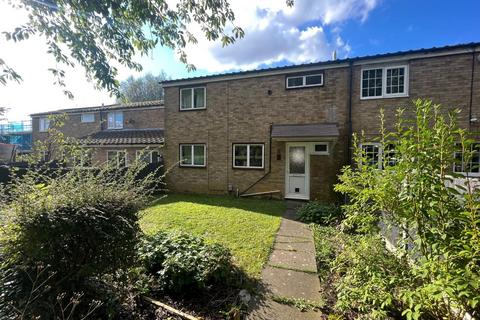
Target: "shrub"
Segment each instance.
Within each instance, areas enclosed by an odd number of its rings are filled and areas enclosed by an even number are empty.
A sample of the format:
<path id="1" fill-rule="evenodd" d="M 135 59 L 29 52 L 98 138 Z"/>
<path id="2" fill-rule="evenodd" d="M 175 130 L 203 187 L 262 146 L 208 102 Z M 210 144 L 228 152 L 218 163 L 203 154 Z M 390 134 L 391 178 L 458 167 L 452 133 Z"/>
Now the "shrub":
<path id="1" fill-rule="evenodd" d="M 75 312 L 81 315 L 88 314 L 91 301 L 105 297 L 97 294 L 99 288 L 91 285 L 94 278 L 101 279 L 103 275 L 130 267 L 135 261 L 140 232 L 137 212 L 145 205 L 149 190 L 144 186 L 149 181 L 135 181 L 135 167 L 122 177 L 117 176 L 114 180 L 104 171 L 94 173 L 87 170 L 74 169 L 57 174 L 54 178 L 43 176 L 33 171 L 18 179 L 9 187 L 9 199 L 0 203 L 1 230 L 0 239 L 0 254 L 2 258 L 0 269 L 0 316 L 5 318 L 12 317 L 20 310 L 24 317 L 56 318 L 55 314 L 62 312 L 58 296 L 67 305 L 72 298 L 77 302 L 79 296 L 83 297 L 80 305 L 75 308 Z M 44 180 L 43 184 L 36 183 Z"/>
<path id="2" fill-rule="evenodd" d="M 299 216 L 299 220 L 306 223 L 314 223 L 322 225 L 331 225 L 336 224 L 340 222 L 343 216 L 342 210 L 339 206 L 328 204 L 324 204 L 314 201 L 304 204 L 297 212 Z"/>
<path id="3" fill-rule="evenodd" d="M 183 291 L 188 292 L 194 289 L 204 289 L 210 286 L 221 284 L 232 284 L 236 272 L 232 262 L 232 257 L 229 250 L 218 244 L 208 244 L 202 239 L 183 233 L 169 233 L 159 232 L 152 236 L 147 237 L 140 249 L 140 258 L 148 273 L 153 276 L 160 290 L 178 293 Z"/>
<path id="4" fill-rule="evenodd" d="M 340 276 L 336 284 L 337 298 L 336 309 L 344 312 L 352 310 L 359 312 L 360 318 L 369 319 L 384 319 L 390 317 L 400 317 L 403 305 L 400 295 L 404 288 L 413 285 L 406 261 L 398 259 L 386 249 L 382 240 L 378 237 L 367 235 L 369 236 L 350 236 L 333 262 L 332 270 Z"/>

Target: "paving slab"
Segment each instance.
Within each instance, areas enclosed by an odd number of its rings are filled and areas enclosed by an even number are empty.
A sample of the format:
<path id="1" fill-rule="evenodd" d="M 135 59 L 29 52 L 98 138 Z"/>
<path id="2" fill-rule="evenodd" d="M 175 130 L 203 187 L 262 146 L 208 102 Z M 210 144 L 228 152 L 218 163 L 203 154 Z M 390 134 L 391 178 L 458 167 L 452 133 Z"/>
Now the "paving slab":
<path id="1" fill-rule="evenodd" d="M 293 306 L 275 302 L 272 297 L 279 297 L 299 299 L 304 299 L 312 302 L 321 303 L 320 283 L 316 271 L 315 250 L 312 233 L 308 226 L 303 223 L 296 221 L 296 209 L 305 202 L 292 202 L 288 201 L 286 210 L 282 218 L 281 224 L 277 233 L 273 249 L 268 262 L 262 273 L 263 294 L 254 298 L 247 319 L 284 320 L 317 320 L 321 318 L 321 312 L 311 311 L 303 312 Z"/>
<path id="2" fill-rule="evenodd" d="M 321 303 L 320 285 L 316 274 L 301 272 L 290 270 L 284 270 L 268 266 L 262 271 L 262 277 L 266 290 L 274 295 L 293 298 L 303 298 L 311 301 Z"/>
<path id="3" fill-rule="evenodd" d="M 316 265 L 315 256 L 312 252 L 298 251 L 273 250 L 269 260 L 268 265 L 280 266 L 284 268 L 288 268 L 300 270 L 305 270 L 308 272 L 317 272 Z"/>

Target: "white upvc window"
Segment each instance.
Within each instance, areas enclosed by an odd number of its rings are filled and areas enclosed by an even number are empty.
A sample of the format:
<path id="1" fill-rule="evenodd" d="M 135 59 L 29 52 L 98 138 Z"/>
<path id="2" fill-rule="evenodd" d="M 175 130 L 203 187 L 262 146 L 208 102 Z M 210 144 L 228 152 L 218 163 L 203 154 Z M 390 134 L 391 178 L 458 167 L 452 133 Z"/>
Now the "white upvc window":
<path id="1" fill-rule="evenodd" d="M 84 123 L 91 123 L 95 121 L 95 117 L 94 113 L 85 113 L 81 114 L 81 122 Z"/>
<path id="2" fill-rule="evenodd" d="M 387 144 L 384 148 L 381 143 L 375 142 L 370 142 L 366 143 L 361 143 L 361 149 L 364 162 L 362 163 L 367 165 L 376 167 L 381 170 L 385 166 L 395 166 L 398 160 L 396 152 L 395 144 L 391 143 Z"/>
<path id="3" fill-rule="evenodd" d="M 123 168 L 127 166 L 127 152 L 124 150 L 111 150 L 107 151 L 107 163 L 110 168 Z"/>
<path id="4" fill-rule="evenodd" d="M 294 76 L 290 76 L 286 77 L 286 88 L 289 89 L 307 87 L 322 86 L 323 84 L 323 73 L 319 73 L 317 74 L 300 75 Z"/>
<path id="5" fill-rule="evenodd" d="M 180 166 L 185 167 L 206 167 L 206 144 L 180 144 Z"/>
<path id="6" fill-rule="evenodd" d="M 136 153 L 136 158 L 137 162 L 141 162 L 149 164 L 155 163 L 159 163 L 161 159 L 161 156 L 158 150 L 137 150 Z"/>
<path id="7" fill-rule="evenodd" d="M 402 97 L 408 97 L 408 90 L 409 74 L 408 65 L 397 65 L 395 66 L 378 67 L 370 68 L 365 68 L 361 70 L 361 87 L 360 91 L 361 99 L 387 98 Z"/>
<path id="8" fill-rule="evenodd" d="M 42 132 L 47 132 L 50 127 L 50 119 L 47 117 L 41 117 L 43 118 L 39 118 L 39 131 Z"/>
<path id="9" fill-rule="evenodd" d="M 457 143 L 457 149 L 454 154 L 455 162 L 453 166 L 453 171 L 456 173 L 468 174 L 470 176 L 480 176 L 480 143 L 472 143 L 470 153 L 467 158 L 462 149 L 462 145 Z"/>
<path id="10" fill-rule="evenodd" d="M 122 129 L 123 127 L 123 112 L 121 111 L 115 111 L 113 112 L 109 112 L 107 115 L 107 128 L 110 129 Z"/>
<path id="11" fill-rule="evenodd" d="M 206 109 L 206 87 L 193 87 L 191 88 L 186 88 L 180 89 L 180 110 L 187 110 Z"/>
<path id="12" fill-rule="evenodd" d="M 315 155 L 329 155 L 329 146 L 328 142 L 316 142 L 315 144 L 314 142 L 312 154 Z"/>
<path id="13" fill-rule="evenodd" d="M 86 150 L 79 153 L 81 154 L 74 155 L 72 165 L 75 167 L 81 167 L 88 168 L 92 167 L 93 161 L 93 155 L 91 150 Z"/>
<path id="14" fill-rule="evenodd" d="M 233 167 L 235 168 L 264 169 L 264 144 L 233 144 Z"/>

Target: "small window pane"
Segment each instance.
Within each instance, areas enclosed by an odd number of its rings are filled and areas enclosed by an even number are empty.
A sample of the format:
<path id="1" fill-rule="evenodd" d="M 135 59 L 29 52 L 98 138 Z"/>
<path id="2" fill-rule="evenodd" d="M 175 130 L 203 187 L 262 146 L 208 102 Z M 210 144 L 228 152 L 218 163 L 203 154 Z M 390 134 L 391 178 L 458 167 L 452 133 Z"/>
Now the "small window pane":
<path id="1" fill-rule="evenodd" d="M 85 123 L 89 123 L 94 122 L 94 114 L 92 113 L 85 113 L 87 114 L 82 114 L 81 117 L 81 122 Z"/>
<path id="2" fill-rule="evenodd" d="M 198 165 L 202 166 L 205 165 L 205 149 L 203 145 L 195 145 L 194 148 L 194 165 Z"/>
<path id="3" fill-rule="evenodd" d="M 115 128 L 122 128 L 123 126 L 123 113 L 121 112 L 116 112 L 115 115 Z"/>
<path id="4" fill-rule="evenodd" d="M 290 147 L 289 150 L 289 173 L 292 174 L 305 174 L 305 147 Z"/>
<path id="5" fill-rule="evenodd" d="M 250 145 L 250 167 L 262 167 L 263 159 L 263 146 L 261 145 Z"/>
<path id="6" fill-rule="evenodd" d="M 185 165 L 191 165 L 192 163 L 192 149 L 191 145 L 182 145 L 181 148 L 181 163 Z"/>
<path id="7" fill-rule="evenodd" d="M 327 152 L 328 150 L 328 148 L 326 144 L 316 144 L 315 147 L 315 152 Z"/>
<path id="8" fill-rule="evenodd" d="M 321 75 L 312 75 L 310 76 L 306 76 L 306 85 L 321 85 L 323 81 L 322 78 L 324 77 Z"/>
<path id="9" fill-rule="evenodd" d="M 192 89 L 182 89 L 181 92 L 181 109 L 191 109 L 192 107 Z"/>
<path id="10" fill-rule="evenodd" d="M 379 68 L 380 69 L 363 70 L 362 75 L 362 97 L 376 97 L 382 95 L 382 77 L 383 69 Z"/>
<path id="11" fill-rule="evenodd" d="M 296 87 L 303 86 L 303 77 L 291 77 L 287 78 L 287 87 Z"/>
<path id="12" fill-rule="evenodd" d="M 235 166 L 242 167 L 246 167 L 247 165 L 247 145 L 235 145 L 234 150 L 235 148 L 234 155 L 235 155 L 234 162 Z"/>
<path id="13" fill-rule="evenodd" d="M 362 146 L 363 154 L 363 156 L 365 160 L 365 164 L 369 165 L 378 166 L 379 164 L 379 147 L 380 146 L 371 144 L 369 145 L 368 144 Z"/>
<path id="14" fill-rule="evenodd" d="M 114 128 L 115 123 L 114 118 L 114 114 L 112 113 L 108 113 L 107 117 L 108 119 L 108 128 Z"/>
<path id="15" fill-rule="evenodd" d="M 194 108 L 204 108 L 205 106 L 205 88 L 195 88 L 194 91 Z"/>
<path id="16" fill-rule="evenodd" d="M 151 154 L 151 163 L 159 163 L 160 161 L 160 155 L 158 151 L 152 151 Z"/>
<path id="17" fill-rule="evenodd" d="M 126 152 L 122 151 L 120 152 L 118 152 L 118 166 L 121 168 L 126 167 Z"/>

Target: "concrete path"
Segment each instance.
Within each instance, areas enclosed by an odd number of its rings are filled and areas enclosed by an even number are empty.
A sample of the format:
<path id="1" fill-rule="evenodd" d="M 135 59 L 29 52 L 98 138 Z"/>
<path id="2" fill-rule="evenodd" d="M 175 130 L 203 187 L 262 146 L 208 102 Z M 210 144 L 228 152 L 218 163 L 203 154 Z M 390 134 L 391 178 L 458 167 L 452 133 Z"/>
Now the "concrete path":
<path id="1" fill-rule="evenodd" d="M 275 302 L 272 297 L 280 297 L 301 299 L 321 303 L 320 284 L 316 273 L 315 250 L 312 233 L 308 226 L 294 220 L 296 215 L 295 211 L 298 206 L 298 202 L 287 202 L 287 209 L 282 219 L 280 227 L 275 240 L 274 247 L 267 264 L 262 273 L 262 281 L 265 288 L 265 293 L 262 298 L 258 297 L 254 302 L 253 307 L 247 318 L 251 320 L 261 319 L 292 320 L 303 319 L 307 320 L 320 319 L 320 312 L 309 311 L 304 313 L 295 307 Z"/>

